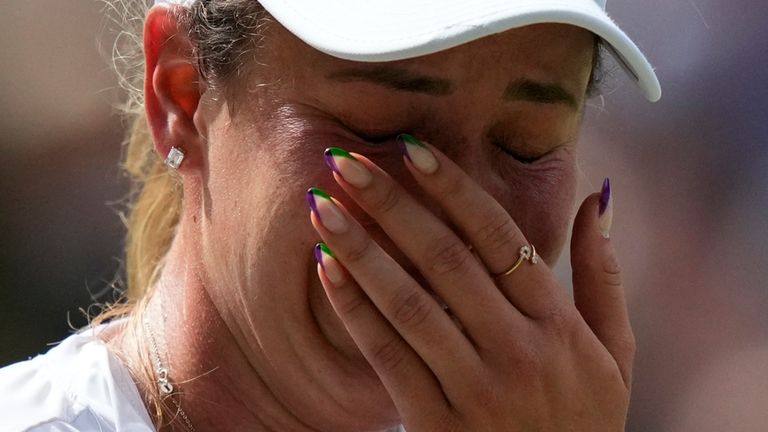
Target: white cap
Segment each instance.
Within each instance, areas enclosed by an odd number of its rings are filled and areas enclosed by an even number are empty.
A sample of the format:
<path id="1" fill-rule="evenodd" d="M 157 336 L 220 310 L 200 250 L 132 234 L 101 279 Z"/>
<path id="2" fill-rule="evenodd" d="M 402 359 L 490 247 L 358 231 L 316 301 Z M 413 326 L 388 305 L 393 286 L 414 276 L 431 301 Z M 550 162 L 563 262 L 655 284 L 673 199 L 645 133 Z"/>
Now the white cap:
<path id="1" fill-rule="evenodd" d="M 401 60 L 434 53 L 513 28 L 540 23 L 558 23 L 574 25 L 589 30 L 604 40 L 608 49 L 632 80 L 636 82 L 648 100 L 655 102 L 661 98 L 661 88 L 653 68 L 636 45 L 605 13 L 605 0 L 259 0 L 265 9 L 286 28 L 309 45 L 332 56 L 355 61 L 372 62 Z M 194 0 L 156 0 L 162 2 L 189 5 Z"/>

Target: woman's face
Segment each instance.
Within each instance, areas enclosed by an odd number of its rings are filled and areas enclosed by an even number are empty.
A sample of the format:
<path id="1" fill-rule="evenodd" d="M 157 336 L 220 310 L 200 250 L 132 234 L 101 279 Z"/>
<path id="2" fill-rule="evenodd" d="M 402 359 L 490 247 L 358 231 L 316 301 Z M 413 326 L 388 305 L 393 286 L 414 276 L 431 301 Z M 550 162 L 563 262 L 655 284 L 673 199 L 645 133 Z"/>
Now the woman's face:
<path id="1" fill-rule="evenodd" d="M 389 63 L 357 63 L 334 58 L 310 48 L 276 24 L 269 29 L 251 74 L 233 84 L 226 94 L 205 93 L 196 121 L 207 141 L 203 179 L 194 193 L 201 197 L 199 208 L 188 209 L 200 236 L 204 265 L 204 280 L 211 298 L 251 363 L 278 392 L 283 400 L 299 409 L 313 410 L 301 397 L 308 387 L 343 389 L 332 403 L 353 407 L 362 416 L 380 416 L 383 423 L 397 416 L 380 384 L 355 347 L 327 301 L 316 274 L 312 248 L 319 238 L 311 226 L 304 192 L 313 185 L 324 189 L 350 209 L 374 236 L 409 272 L 412 268 L 377 225 L 342 194 L 323 161 L 323 150 L 332 146 L 367 155 L 435 213 L 441 213 L 420 191 L 408 175 L 394 137 L 406 132 L 431 143 L 449 156 L 505 207 L 548 264 L 555 263 L 565 240 L 575 192 L 575 150 L 585 92 L 591 71 L 594 39 L 591 33 L 571 26 L 548 24 L 513 30 L 433 55 Z"/>

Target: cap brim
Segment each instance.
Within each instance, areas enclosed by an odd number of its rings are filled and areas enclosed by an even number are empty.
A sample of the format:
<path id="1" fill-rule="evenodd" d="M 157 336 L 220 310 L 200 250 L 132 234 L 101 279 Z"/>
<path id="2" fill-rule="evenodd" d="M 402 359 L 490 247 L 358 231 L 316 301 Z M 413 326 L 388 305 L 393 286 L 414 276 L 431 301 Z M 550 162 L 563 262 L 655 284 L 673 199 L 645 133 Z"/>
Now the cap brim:
<path id="1" fill-rule="evenodd" d="M 259 0 L 269 13 L 292 33 L 314 48 L 333 56 L 354 61 L 373 62 L 400 60 L 430 54 L 510 29 L 538 23 L 563 23 L 585 28 L 604 40 L 609 50 L 632 80 L 636 82 L 648 100 L 655 102 L 661 98 L 661 88 L 654 70 L 637 46 L 608 16 L 603 9 L 592 0 L 445 0 L 425 1 L 403 0 Z"/>

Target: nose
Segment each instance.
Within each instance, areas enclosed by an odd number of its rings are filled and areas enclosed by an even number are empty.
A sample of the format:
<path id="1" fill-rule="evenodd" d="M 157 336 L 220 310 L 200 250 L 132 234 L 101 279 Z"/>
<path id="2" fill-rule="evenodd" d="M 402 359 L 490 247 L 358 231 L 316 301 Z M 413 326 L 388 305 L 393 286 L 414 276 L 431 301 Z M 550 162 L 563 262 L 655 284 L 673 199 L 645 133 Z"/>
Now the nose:
<path id="1" fill-rule="evenodd" d="M 464 130 L 455 129 L 454 133 L 437 135 L 434 140 L 429 142 L 460 167 L 463 172 L 474 181 L 482 185 L 485 183 L 485 178 L 489 173 L 487 143 L 485 143 L 484 134 L 479 128 L 474 128 L 475 130 L 465 126 Z"/>
<path id="2" fill-rule="evenodd" d="M 427 142 L 444 154 L 466 174 L 468 179 L 457 181 L 473 181 L 484 187 L 487 182 L 490 171 L 487 156 L 482 141 L 482 133 L 467 134 L 455 129 L 453 133 L 444 133 L 450 130 L 445 128 L 443 133 L 430 134 L 417 137 Z M 433 197 L 428 195 L 412 180 L 412 176 L 408 175 L 409 182 L 406 187 L 424 205 L 449 227 L 453 231 L 460 235 L 460 232 L 439 205 L 439 201 L 447 197 Z M 446 191 L 447 196 L 453 191 Z"/>

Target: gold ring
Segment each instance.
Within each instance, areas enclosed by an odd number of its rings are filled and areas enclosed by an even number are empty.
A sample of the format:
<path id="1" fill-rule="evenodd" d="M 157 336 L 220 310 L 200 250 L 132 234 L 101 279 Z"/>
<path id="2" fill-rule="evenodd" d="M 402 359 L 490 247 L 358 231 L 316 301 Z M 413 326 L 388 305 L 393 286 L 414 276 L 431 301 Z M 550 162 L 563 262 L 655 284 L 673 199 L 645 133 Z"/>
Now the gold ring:
<path id="1" fill-rule="evenodd" d="M 494 277 L 498 278 L 503 276 L 507 276 L 517 270 L 524 261 L 530 261 L 531 265 L 537 264 L 539 259 L 534 246 L 532 244 L 521 247 L 519 252 L 519 256 L 515 263 L 507 270 L 503 272 L 496 274 Z"/>

